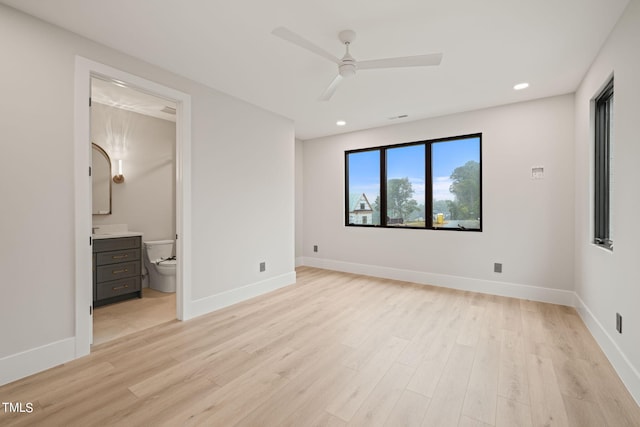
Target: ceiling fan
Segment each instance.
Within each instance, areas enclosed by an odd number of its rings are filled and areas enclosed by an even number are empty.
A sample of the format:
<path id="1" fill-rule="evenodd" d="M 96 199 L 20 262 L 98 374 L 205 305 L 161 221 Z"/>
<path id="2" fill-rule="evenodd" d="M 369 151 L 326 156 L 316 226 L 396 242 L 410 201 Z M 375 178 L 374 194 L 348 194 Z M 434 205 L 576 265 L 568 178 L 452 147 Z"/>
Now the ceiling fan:
<path id="1" fill-rule="evenodd" d="M 322 48 L 316 45 L 290 30 L 284 27 L 278 27 L 272 31 L 272 34 L 323 57 L 337 64 L 338 66 L 338 73 L 321 96 L 319 100 L 328 101 L 332 96 L 343 79 L 355 75 L 357 70 L 399 67 L 426 66 L 434 66 L 439 65 L 442 59 L 442 53 L 390 58 L 373 60 L 357 61 L 351 55 L 349 51 L 350 44 L 355 40 L 356 34 L 353 30 L 347 30 L 341 31 L 338 35 L 338 39 L 345 45 L 346 51 L 341 60 Z"/>

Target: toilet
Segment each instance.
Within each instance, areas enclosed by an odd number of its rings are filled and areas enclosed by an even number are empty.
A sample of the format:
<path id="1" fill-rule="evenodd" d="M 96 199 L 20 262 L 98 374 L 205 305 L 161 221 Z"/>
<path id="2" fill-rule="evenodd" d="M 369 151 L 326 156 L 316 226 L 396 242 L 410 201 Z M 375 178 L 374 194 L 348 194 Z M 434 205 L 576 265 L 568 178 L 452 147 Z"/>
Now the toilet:
<path id="1" fill-rule="evenodd" d="M 170 259 L 174 254 L 174 240 L 162 240 L 160 241 L 147 241 L 143 242 L 144 248 L 144 263 L 149 275 L 149 288 L 163 292 L 176 292 L 176 258 Z"/>

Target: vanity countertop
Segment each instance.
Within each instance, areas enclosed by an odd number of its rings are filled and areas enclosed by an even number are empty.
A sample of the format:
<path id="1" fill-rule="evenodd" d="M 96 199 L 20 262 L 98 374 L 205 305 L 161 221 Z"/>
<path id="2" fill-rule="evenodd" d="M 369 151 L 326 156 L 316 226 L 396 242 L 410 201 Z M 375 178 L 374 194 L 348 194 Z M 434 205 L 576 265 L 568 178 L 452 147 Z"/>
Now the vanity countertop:
<path id="1" fill-rule="evenodd" d="M 117 232 L 113 232 L 101 234 L 92 234 L 93 240 L 119 238 L 126 237 L 143 236 L 143 233 L 139 232 L 129 231 L 121 231 Z"/>

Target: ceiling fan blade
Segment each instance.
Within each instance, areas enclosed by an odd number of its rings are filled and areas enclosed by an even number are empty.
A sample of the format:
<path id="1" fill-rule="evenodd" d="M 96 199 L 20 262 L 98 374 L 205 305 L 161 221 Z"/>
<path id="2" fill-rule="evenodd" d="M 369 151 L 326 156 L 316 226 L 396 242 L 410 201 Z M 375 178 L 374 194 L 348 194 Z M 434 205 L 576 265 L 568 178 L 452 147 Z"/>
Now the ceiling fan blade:
<path id="1" fill-rule="evenodd" d="M 360 61 L 357 62 L 357 69 L 375 69 L 384 68 L 401 67 L 424 66 L 434 66 L 440 64 L 443 55 L 440 53 L 435 54 L 431 54 L 403 57 L 390 58 L 374 60 Z"/>
<path id="2" fill-rule="evenodd" d="M 328 101 L 332 96 L 343 79 L 343 77 L 339 74 L 338 74 L 323 93 L 320 98 L 320 100 L 324 101 Z"/>
<path id="3" fill-rule="evenodd" d="M 273 30 L 272 34 L 283 39 L 323 57 L 339 65 L 340 63 L 340 59 L 318 46 L 307 40 L 301 36 L 284 27 L 278 27 Z"/>

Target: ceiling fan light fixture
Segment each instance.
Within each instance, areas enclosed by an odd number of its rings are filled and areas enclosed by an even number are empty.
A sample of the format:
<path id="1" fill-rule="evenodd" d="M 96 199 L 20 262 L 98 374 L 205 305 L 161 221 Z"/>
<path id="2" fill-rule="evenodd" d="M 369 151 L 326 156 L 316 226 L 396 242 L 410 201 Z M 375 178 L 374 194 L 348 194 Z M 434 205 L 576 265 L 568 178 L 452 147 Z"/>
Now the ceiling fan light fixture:
<path id="1" fill-rule="evenodd" d="M 356 74 L 356 67 L 354 63 L 345 63 L 339 66 L 339 74 L 343 77 L 345 78 L 350 77 Z"/>
<path id="2" fill-rule="evenodd" d="M 516 90 L 521 90 L 525 89 L 529 87 L 529 83 L 525 82 L 521 83 L 519 83 L 515 85 L 514 85 L 513 89 Z"/>
<path id="3" fill-rule="evenodd" d="M 342 120 L 338 120 L 336 123 L 337 126 L 344 126 L 346 125 L 346 121 Z"/>

